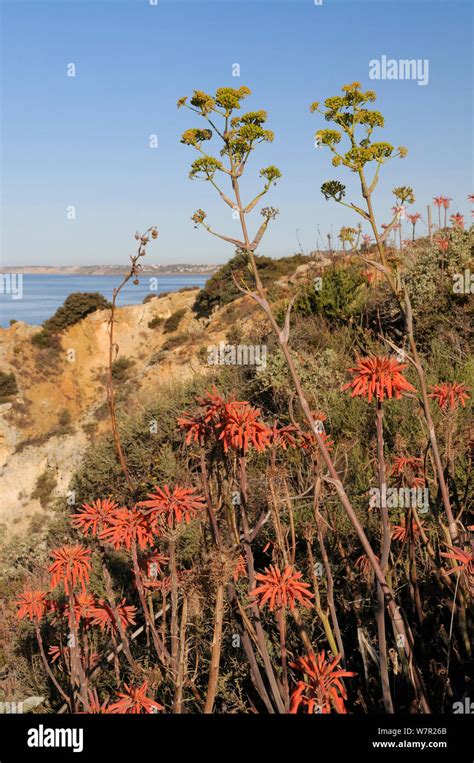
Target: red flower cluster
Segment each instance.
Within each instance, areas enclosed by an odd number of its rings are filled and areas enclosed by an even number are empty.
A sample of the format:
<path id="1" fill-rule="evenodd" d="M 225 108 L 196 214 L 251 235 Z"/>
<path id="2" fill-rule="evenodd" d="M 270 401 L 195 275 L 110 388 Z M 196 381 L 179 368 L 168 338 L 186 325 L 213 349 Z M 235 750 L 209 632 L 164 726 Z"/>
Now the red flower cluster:
<path id="1" fill-rule="evenodd" d="M 261 414 L 260 410 L 248 404 L 230 403 L 225 406 L 224 416 L 216 423 L 216 427 L 220 432 L 218 440 L 222 441 L 225 453 L 230 449 L 246 454 L 251 444 L 256 450 L 263 451 L 270 443 L 271 431 L 260 419 Z"/>
<path id="2" fill-rule="evenodd" d="M 205 396 L 196 399 L 200 409 L 196 416 L 188 412 L 177 421 L 180 428 L 187 430 L 186 443 L 196 442 L 203 446 L 211 432 L 218 436 L 218 440 L 222 442 L 225 452 L 231 449 L 246 453 L 251 445 L 258 450 L 262 450 L 270 444 L 271 430 L 260 420 L 261 414 L 260 410 L 252 406 L 246 401 L 238 401 L 231 397 L 226 401 L 218 392 L 214 386 L 212 392 L 208 392 Z"/>
<path id="3" fill-rule="evenodd" d="M 134 687 L 124 683 L 124 691 L 117 693 L 117 701 L 109 705 L 107 700 L 101 704 L 96 690 L 89 690 L 89 708 L 88 712 L 92 714 L 146 714 L 157 713 L 165 708 L 159 703 L 146 696 L 148 689 L 148 685 L 146 681 L 139 687 Z"/>
<path id="4" fill-rule="evenodd" d="M 341 658 L 340 654 L 332 660 L 326 660 L 324 649 L 317 657 L 313 653 L 299 657 L 295 663 L 290 663 L 291 667 L 303 673 L 305 678 L 299 681 L 291 696 L 290 713 L 296 714 L 301 705 L 308 714 L 329 714 L 334 709 L 341 714 L 346 714 L 345 703 L 347 695 L 341 678 L 354 677 L 357 673 L 336 669 Z"/>
<path id="5" fill-rule="evenodd" d="M 359 358 L 355 367 L 348 369 L 353 376 L 353 381 L 343 386 L 343 390 L 352 388 L 352 397 L 358 396 L 366 397 L 370 403 L 373 397 L 382 402 L 386 397 L 400 399 L 403 392 L 417 392 L 414 388 L 401 373 L 407 368 L 407 364 L 400 363 L 395 358 L 384 356 L 370 356 L 363 358 Z"/>
<path id="6" fill-rule="evenodd" d="M 448 250 L 450 243 L 448 239 L 444 238 L 434 238 L 434 243 L 436 243 L 438 247 L 441 252 L 445 252 Z"/>
<path id="7" fill-rule="evenodd" d="M 205 499 L 201 496 L 196 494 L 193 488 L 187 488 L 175 487 L 172 492 L 167 484 L 163 488 L 157 487 L 154 488 L 155 492 L 148 494 L 150 500 L 141 501 L 136 505 L 149 509 L 146 513 L 150 518 L 150 522 L 154 530 L 160 527 L 160 524 L 164 523 L 169 527 L 174 527 L 180 524 L 184 521 L 188 524 L 195 517 L 197 513 L 205 508 Z"/>
<path id="8" fill-rule="evenodd" d="M 456 565 L 447 571 L 447 574 L 451 574 L 454 572 L 458 572 L 467 571 L 470 575 L 474 577 L 474 555 L 472 551 L 468 552 L 457 548 L 450 552 L 441 552 L 441 556 L 452 560 L 456 562 Z"/>
<path id="9" fill-rule="evenodd" d="M 393 539 L 402 542 L 406 542 L 408 535 L 408 529 L 406 525 L 405 517 L 402 517 L 400 521 L 400 525 L 394 526 L 392 535 Z M 412 519 L 411 525 L 411 529 L 414 539 L 420 534 L 420 528 L 416 522 Z"/>
<path id="10" fill-rule="evenodd" d="M 292 567 L 288 565 L 282 572 L 276 565 L 270 565 L 270 567 L 265 569 L 265 573 L 256 573 L 255 577 L 262 584 L 250 592 L 250 595 L 259 598 L 258 604 L 261 609 L 268 601 L 270 610 L 273 611 L 275 607 L 278 609 L 284 608 L 289 605 L 290 609 L 294 609 L 296 601 L 305 607 L 313 607 L 311 600 L 315 596 L 309 590 L 309 584 L 301 581 L 302 573 L 294 571 Z"/>
<path id="11" fill-rule="evenodd" d="M 107 523 L 104 528 L 99 534 L 100 539 L 113 545 L 116 549 L 125 548 L 130 550 L 133 541 L 137 542 L 140 548 L 144 549 L 148 546 L 153 545 L 154 539 L 151 523 L 145 515 L 135 507 L 131 509 L 124 507 L 115 511 L 109 517 Z"/>
<path id="12" fill-rule="evenodd" d="M 405 456 L 396 456 L 392 464 L 391 474 L 400 477 L 404 477 L 408 480 L 410 487 L 422 487 L 425 483 L 423 464 L 422 458 L 417 457 Z"/>
<path id="13" fill-rule="evenodd" d="M 140 686 L 136 688 L 130 685 L 124 684 L 124 691 L 117 694 L 119 698 L 116 702 L 109 706 L 107 712 L 113 714 L 127 714 L 156 713 L 164 709 L 163 706 L 146 696 L 148 689 L 148 685 L 146 681 Z"/>
<path id="14" fill-rule="evenodd" d="M 22 619 L 27 618 L 33 621 L 37 621 L 41 620 L 45 613 L 47 607 L 46 592 L 39 590 L 27 590 L 20 594 L 16 603 L 18 610 L 17 615 L 18 619 Z"/>
<path id="15" fill-rule="evenodd" d="M 246 563 L 243 555 L 239 555 L 236 562 L 233 573 L 233 579 L 235 583 L 242 577 L 248 577 L 248 573 Z"/>
<path id="16" fill-rule="evenodd" d="M 178 425 L 187 432 L 186 443 L 196 442 L 203 446 L 212 432 L 222 444 L 225 452 L 233 450 L 245 455 L 251 446 L 259 452 L 269 447 L 286 449 L 300 447 L 306 450 L 317 445 L 316 436 L 311 432 L 306 432 L 293 424 L 281 427 L 275 422 L 271 429 L 261 419 L 261 411 L 245 401 L 238 401 L 232 398 L 226 401 L 222 398 L 214 387 L 212 391 L 197 400 L 201 410 L 195 416 L 188 412 L 178 420 Z M 323 412 L 317 412 L 313 414 L 315 421 L 323 422 L 327 417 Z M 330 450 L 333 444 L 322 430 L 321 437 Z"/>
<path id="17" fill-rule="evenodd" d="M 80 512 L 72 515 L 72 526 L 79 529 L 87 536 L 89 532 L 93 535 L 98 535 L 104 528 L 107 524 L 109 520 L 119 508 L 117 503 L 108 499 L 97 499 L 90 504 L 84 503 Z"/>
<path id="18" fill-rule="evenodd" d="M 92 625 L 98 625 L 101 631 L 117 631 L 117 626 L 112 609 L 102 598 L 91 610 Z M 130 625 L 135 625 L 135 619 L 137 610 L 135 606 L 125 604 L 125 599 L 123 599 L 116 607 L 117 613 L 122 625 L 126 628 Z"/>
<path id="19" fill-rule="evenodd" d="M 66 545 L 52 551 L 51 554 L 54 560 L 48 571 L 51 573 L 51 588 L 53 589 L 63 583 L 66 594 L 71 590 L 79 583 L 85 593 L 85 583 L 89 581 L 89 575 L 91 568 L 90 555 L 91 551 L 80 544 L 68 546 Z"/>
<path id="20" fill-rule="evenodd" d="M 453 227 L 458 227 L 456 228 L 464 229 L 464 223 L 465 225 L 464 217 L 463 215 L 459 213 L 455 213 L 450 216 L 450 222 L 452 223 Z"/>
<path id="21" fill-rule="evenodd" d="M 470 398 L 469 391 L 465 384 L 456 382 L 450 383 L 443 383 L 432 386 L 431 391 L 428 397 L 435 399 L 439 407 L 444 411 L 457 409 L 460 403 L 464 408 L 466 400 Z"/>
<path id="22" fill-rule="evenodd" d="M 82 592 L 74 596 L 74 612 L 76 624 L 82 619 L 89 622 L 93 616 L 93 609 L 96 603 L 93 595 L 86 592 Z M 67 616 L 69 615 L 69 605 L 64 609 L 63 613 Z"/>

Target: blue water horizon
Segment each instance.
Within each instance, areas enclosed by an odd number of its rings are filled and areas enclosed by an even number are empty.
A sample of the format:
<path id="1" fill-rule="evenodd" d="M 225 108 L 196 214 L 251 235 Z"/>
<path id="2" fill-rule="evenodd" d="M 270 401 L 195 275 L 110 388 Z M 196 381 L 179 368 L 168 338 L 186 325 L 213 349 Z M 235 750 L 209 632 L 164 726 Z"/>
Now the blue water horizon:
<path id="1" fill-rule="evenodd" d="M 38 326 L 53 315 L 69 295 L 75 292 L 98 292 L 108 299 L 112 299 L 113 289 L 119 285 L 122 279 L 121 275 L 80 275 L 44 274 L 22 274 L 21 297 L 8 293 L 0 293 L 0 327 L 5 328 L 9 326 L 11 321 L 23 321 L 28 324 Z M 122 290 L 116 303 L 120 306 L 142 303 L 146 296 L 179 291 L 184 288 L 195 286 L 202 289 L 208 279 L 209 275 L 191 274 L 178 274 L 174 275 L 140 275 L 139 285 L 129 281 Z"/>

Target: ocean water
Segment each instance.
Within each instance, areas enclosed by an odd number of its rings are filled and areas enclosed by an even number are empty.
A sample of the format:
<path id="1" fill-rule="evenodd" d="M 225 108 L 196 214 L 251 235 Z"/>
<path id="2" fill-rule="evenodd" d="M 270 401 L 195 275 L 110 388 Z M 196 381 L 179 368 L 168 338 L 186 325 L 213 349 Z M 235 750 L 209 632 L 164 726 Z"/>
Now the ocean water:
<path id="1" fill-rule="evenodd" d="M 44 320 L 52 316 L 58 307 L 62 305 L 67 296 L 74 292 L 99 292 L 111 301 L 113 289 L 117 287 L 121 280 L 121 275 L 49 275 L 23 274 L 22 283 L 12 280 L 8 283 L 0 283 L 0 327 L 7 327 L 12 319 L 25 322 L 31 325 L 41 325 Z M 186 287 L 195 286 L 202 288 L 209 276 L 205 275 L 180 274 L 159 276 L 141 275 L 138 286 L 129 281 L 122 290 L 118 299 L 118 306 L 142 303 L 147 294 L 158 294 L 170 291 L 177 291 Z"/>

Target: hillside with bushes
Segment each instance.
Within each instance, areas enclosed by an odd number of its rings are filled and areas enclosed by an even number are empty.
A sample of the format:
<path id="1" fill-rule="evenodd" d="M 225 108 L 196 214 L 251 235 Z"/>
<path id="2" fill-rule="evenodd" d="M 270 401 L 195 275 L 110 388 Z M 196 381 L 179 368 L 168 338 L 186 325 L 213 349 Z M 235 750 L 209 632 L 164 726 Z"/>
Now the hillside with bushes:
<path id="1" fill-rule="evenodd" d="M 39 411 L 29 376 L 45 372 L 24 350 L 35 331 L 16 323 L 1 337 L 4 357 L 25 359 L 14 383 L 3 379 L 10 401 L 1 413 L 29 438 L 5 461 L 40 452 L 45 442 L 74 443 L 80 452 L 73 473 L 55 475 L 41 468 L 33 481 L 31 498 L 41 507 L 30 519 L 29 529 L 2 546 L 2 626 L 12 637 L 2 641 L 0 691 L 8 699 L 13 692 L 44 697 L 43 709 L 86 708 L 88 712 L 210 712 L 227 713 L 274 712 L 366 713 L 383 711 L 388 692 L 381 686 L 376 573 L 369 554 L 381 559 L 384 538 L 376 496 L 382 462 L 387 489 L 394 491 L 388 504 L 389 594 L 395 596 L 413 662 L 405 660 L 403 636 L 386 615 L 387 677 L 398 712 L 446 711 L 465 695 L 469 682 L 472 575 L 467 548 L 472 518 L 472 437 L 469 415 L 474 376 L 470 345 L 472 338 L 472 301 L 452 289 L 453 275 L 473 266 L 473 232 L 452 230 L 443 264 L 436 243 L 422 238 L 405 247 L 402 257 L 408 283 L 414 285 L 413 314 L 445 479 L 460 538 L 453 547 L 420 396 L 419 382 L 404 337 L 403 323 L 389 287 L 354 254 L 289 258 L 261 268 L 269 301 L 281 326 L 292 304 L 289 345 L 316 427 L 313 432 L 304 416 L 281 345 L 252 297 L 235 292 L 226 266 L 199 292 L 176 294 L 117 311 L 118 355 L 113 365 L 119 435 L 128 470 L 124 473 L 111 432 L 105 394 L 106 311 L 95 312 L 61 333 L 61 345 L 80 354 L 80 375 L 61 356 L 52 379 L 41 382 L 41 393 L 52 409 L 40 430 L 21 423 L 26 411 Z M 265 362 L 209 364 L 209 346 L 265 348 Z M 386 360 L 374 387 L 363 386 L 378 358 Z M 350 519 L 336 482 L 340 479 L 357 521 Z M 61 398 L 66 412 L 57 420 L 57 388 L 70 392 Z M 317 438 L 330 455 L 337 479 L 328 471 Z M 73 640 L 68 647 L 66 622 L 74 606 Z M 407 490 L 421 499 L 413 504 L 402 502 Z M 364 549 L 358 526 L 370 545 Z"/>

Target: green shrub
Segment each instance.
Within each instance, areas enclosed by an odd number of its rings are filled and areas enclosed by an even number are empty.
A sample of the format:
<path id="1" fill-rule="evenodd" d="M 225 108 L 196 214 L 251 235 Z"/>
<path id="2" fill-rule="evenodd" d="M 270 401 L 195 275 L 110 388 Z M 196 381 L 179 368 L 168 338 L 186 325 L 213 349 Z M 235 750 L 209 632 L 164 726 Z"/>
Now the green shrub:
<path id="1" fill-rule="evenodd" d="M 61 346 L 60 337 L 56 334 L 51 333 L 43 328 L 39 333 L 35 334 L 31 339 L 32 344 L 40 349 L 48 350 L 48 351 L 52 350 L 56 352 L 60 352 Z"/>
<path id="2" fill-rule="evenodd" d="M 96 420 L 102 421 L 108 418 L 110 414 L 109 407 L 107 402 L 104 402 L 96 408 L 93 415 Z"/>
<path id="3" fill-rule="evenodd" d="M 0 370 L 0 403 L 6 402 L 9 398 L 18 393 L 18 389 L 15 376 L 12 372 L 8 374 Z"/>
<path id="4" fill-rule="evenodd" d="M 188 337 L 185 333 L 180 333 L 172 337 L 168 338 L 162 345 L 161 350 L 163 352 L 169 351 L 173 349 L 187 341 Z"/>
<path id="5" fill-rule="evenodd" d="M 51 501 L 51 495 L 57 484 L 56 479 L 51 471 L 45 470 L 38 478 L 36 482 L 35 487 L 31 495 L 31 500 L 37 499 L 43 508 L 47 508 L 47 507 Z"/>
<path id="6" fill-rule="evenodd" d="M 176 331 L 182 319 L 186 313 L 186 309 L 183 308 L 176 311 L 164 322 L 163 329 L 163 333 L 170 333 Z"/>
<path id="7" fill-rule="evenodd" d="M 68 327 L 75 324 L 94 311 L 112 307 L 107 299 L 101 294 L 97 292 L 77 292 L 69 295 L 63 304 L 52 317 L 43 322 L 43 329 L 52 333 L 60 332 Z"/>
<path id="8" fill-rule="evenodd" d="M 164 323 L 165 319 L 163 317 L 159 316 L 155 316 L 153 319 L 148 322 L 148 328 L 153 329 L 154 329 L 160 326 Z"/>
<path id="9" fill-rule="evenodd" d="M 63 435 L 69 434 L 73 431 L 71 426 L 72 422 L 72 417 L 70 411 L 66 409 L 62 409 L 59 414 L 58 419 L 57 425 L 54 430 L 54 434 Z"/>
<path id="10" fill-rule="evenodd" d="M 249 268 L 247 255 L 239 252 L 208 279 L 205 286 L 200 291 L 193 305 L 193 309 L 199 317 L 208 317 L 215 308 L 224 306 L 238 298 L 241 294 L 234 283 L 233 276 L 244 279 L 249 285 L 253 285 L 253 277 Z M 261 256 L 255 256 L 260 276 L 264 286 L 271 286 L 275 281 L 284 276 L 293 273 L 298 266 L 308 261 L 308 258 L 300 254 L 278 259 Z"/>
<path id="11" fill-rule="evenodd" d="M 293 314 L 305 317 L 311 315 L 320 315 L 329 320 L 345 321 L 359 310 L 364 300 L 364 287 L 366 282 L 359 268 L 353 267 L 339 267 L 325 271 L 322 277 L 322 289 L 315 288 L 314 282 L 307 285 L 296 299 L 293 309 Z"/>
<path id="12" fill-rule="evenodd" d="M 133 361 L 126 357 L 120 357 L 113 362 L 112 367 L 112 377 L 115 382 L 122 382 L 126 381 L 129 377 L 131 369 L 134 365 L 134 361 Z"/>

